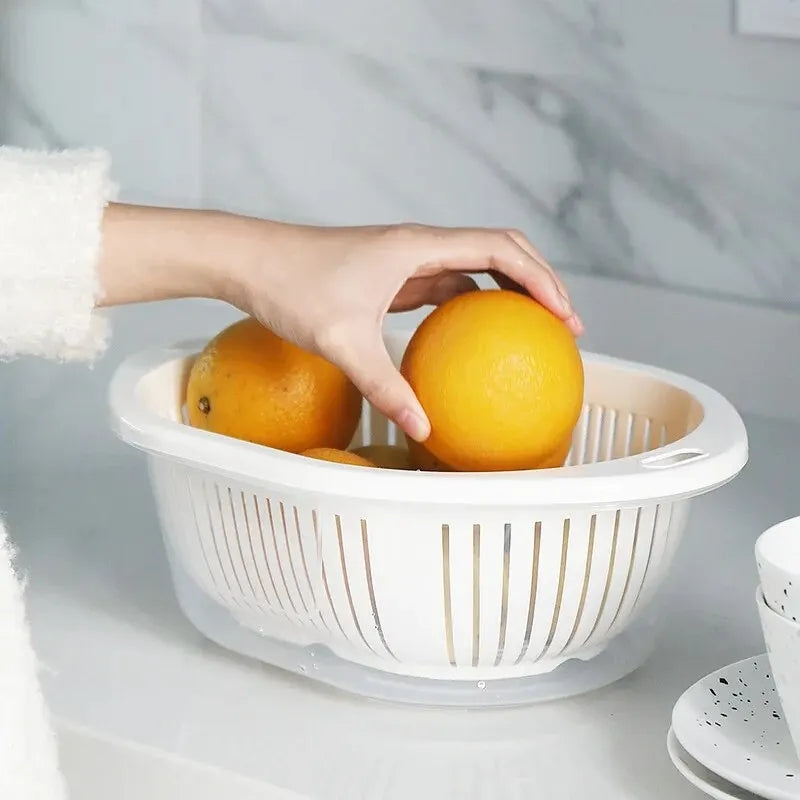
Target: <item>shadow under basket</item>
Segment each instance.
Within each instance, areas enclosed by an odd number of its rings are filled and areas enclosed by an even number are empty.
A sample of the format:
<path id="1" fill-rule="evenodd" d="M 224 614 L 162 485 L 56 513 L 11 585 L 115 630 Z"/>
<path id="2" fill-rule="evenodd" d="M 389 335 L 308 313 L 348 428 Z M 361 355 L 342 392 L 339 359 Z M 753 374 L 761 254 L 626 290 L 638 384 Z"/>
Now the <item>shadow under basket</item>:
<path id="1" fill-rule="evenodd" d="M 181 422 L 187 377 L 201 342 L 134 355 L 118 368 L 109 393 L 115 430 L 122 439 L 147 453 L 152 484 L 177 596 L 186 615 L 203 634 L 229 649 L 350 692 L 395 702 L 466 706 L 511 705 L 568 696 L 606 685 L 640 666 L 654 647 L 653 599 L 669 567 L 686 523 L 689 499 L 730 481 L 747 462 L 747 437 L 741 418 L 726 399 L 702 383 L 662 370 L 585 352 L 586 397 L 566 465 L 557 469 L 500 473 L 427 473 L 363 468 L 317 461 L 191 428 Z M 356 443 L 394 443 L 398 432 L 366 404 Z M 398 363 L 410 336 L 409 332 L 388 334 L 387 345 Z"/>

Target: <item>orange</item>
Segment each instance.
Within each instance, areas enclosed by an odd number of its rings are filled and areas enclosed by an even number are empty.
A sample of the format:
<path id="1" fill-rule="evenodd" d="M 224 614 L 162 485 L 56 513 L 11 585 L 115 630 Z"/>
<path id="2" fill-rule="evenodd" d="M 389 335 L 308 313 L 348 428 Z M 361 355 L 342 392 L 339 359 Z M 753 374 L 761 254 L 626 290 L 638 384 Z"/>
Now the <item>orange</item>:
<path id="1" fill-rule="evenodd" d="M 584 383 L 582 358 L 573 336 L 564 323 L 532 298 L 513 291 L 474 291 L 452 299 L 433 311 L 415 332 L 404 355 L 401 371 L 416 393 L 431 422 L 431 435 L 423 446 L 438 461 L 460 471 L 489 471 L 534 469 L 555 458 L 574 429 L 582 407 Z"/>
<path id="2" fill-rule="evenodd" d="M 448 472 L 453 470 L 434 456 L 426 449 L 424 445 L 408 437 L 406 437 L 410 457 L 416 469 L 423 471 L 442 472 Z"/>
<path id="3" fill-rule="evenodd" d="M 546 457 L 536 465 L 536 468 L 546 469 L 549 468 L 563 467 L 571 448 L 572 442 L 571 437 L 551 454 Z"/>
<path id="4" fill-rule="evenodd" d="M 333 448 L 312 448 L 303 452 L 302 455 L 314 459 L 356 466 L 369 467 L 373 467 L 377 466 L 373 462 L 354 453 L 339 449 Z"/>
<path id="5" fill-rule="evenodd" d="M 410 470 L 415 468 L 408 450 L 402 447 L 395 445 L 385 445 L 377 444 L 364 446 L 354 449 L 354 453 L 374 463 L 378 467 L 391 469 Z"/>
<path id="6" fill-rule="evenodd" d="M 192 366 L 187 384 L 186 399 L 189 421 L 195 427 L 295 453 L 318 447 L 347 448 L 360 419 L 362 399 L 357 389 L 340 369 L 318 356 L 309 353 L 282 339 L 253 319 L 246 318 L 225 329 L 209 342 Z"/>
<path id="7" fill-rule="evenodd" d="M 453 470 L 435 457 L 419 443 L 409 438 L 407 440 L 410 456 L 416 468 L 423 471 L 445 472 Z M 541 469 L 562 467 L 571 448 L 572 441 L 569 437 L 566 442 L 559 447 L 551 454 L 535 464 L 534 468 Z"/>

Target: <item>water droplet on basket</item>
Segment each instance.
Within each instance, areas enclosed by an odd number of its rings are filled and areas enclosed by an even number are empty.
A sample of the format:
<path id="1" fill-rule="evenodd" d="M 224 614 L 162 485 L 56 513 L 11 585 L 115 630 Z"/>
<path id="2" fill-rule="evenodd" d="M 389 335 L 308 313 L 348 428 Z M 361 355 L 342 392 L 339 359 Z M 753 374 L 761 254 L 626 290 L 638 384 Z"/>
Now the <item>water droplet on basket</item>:
<path id="1" fill-rule="evenodd" d="M 477 682 L 477 688 L 480 689 L 484 689 L 486 685 L 486 682 L 483 680 L 481 680 Z"/>
<path id="2" fill-rule="evenodd" d="M 305 672 L 306 674 L 306 669 L 305 665 L 301 664 L 298 667 L 299 671 L 304 674 Z"/>
<path id="3" fill-rule="evenodd" d="M 314 670 L 318 670 L 319 669 L 319 665 L 317 663 L 313 663 L 312 666 L 312 667 Z"/>
<path id="4" fill-rule="evenodd" d="M 310 657 L 313 658 L 315 657 L 315 652 L 314 650 L 310 650 L 309 653 Z"/>

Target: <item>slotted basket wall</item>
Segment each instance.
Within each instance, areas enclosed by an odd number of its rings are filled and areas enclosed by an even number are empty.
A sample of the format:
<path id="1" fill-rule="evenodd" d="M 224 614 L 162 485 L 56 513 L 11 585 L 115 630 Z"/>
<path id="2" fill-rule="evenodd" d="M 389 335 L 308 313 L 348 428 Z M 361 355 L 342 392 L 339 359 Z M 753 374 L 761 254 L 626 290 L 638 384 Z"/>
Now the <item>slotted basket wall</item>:
<path id="1" fill-rule="evenodd" d="M 379 696 L 387 693 L 363 688 L 372 679 L 391 674 L 401 681 L 484 684 L 542 676 L 572 658 L 589 662 L 627 630 L 661 585 L 685 525 L 689 498 L 730 480 L 747 461 L 747 439 L 740 417 L 724 398 L 704 385 L 673 373 L 586 353 L 586 403 L 564 468 L 531 472 L 483 474 L 435 474 L 366 469 L 318 462 L 193 429 L 181 423 L 186 376 L 198 344 L 135 356 L 118 369 L 110 394 L 116 430 L 123 439 L 147 452 L 155 498 L 179 598 L 188 616 L 206 633 L 227 646 L 326 680 L 352 664 L 366 671 L 343 684 Z M 384 418 L 366 406 L 356 443 L 393 443 L 398 434 Z M 409 336 L 395 334 L 386 341 L 398 361 Z"/>

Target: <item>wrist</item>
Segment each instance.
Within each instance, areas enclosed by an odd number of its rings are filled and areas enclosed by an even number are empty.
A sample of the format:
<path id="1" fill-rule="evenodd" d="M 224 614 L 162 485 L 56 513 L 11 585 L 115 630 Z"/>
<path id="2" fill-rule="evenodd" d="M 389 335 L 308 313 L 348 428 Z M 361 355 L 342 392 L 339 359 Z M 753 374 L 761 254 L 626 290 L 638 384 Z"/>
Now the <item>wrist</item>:
<path id="1" fill-rule="evenodd" d="M 200 296 L 219 299 L 241 308 L 247 307 L 254 280 L 263 273 L 264 264 L 269 262 L 268 253 L 271 238 L 270 229 L 274 224 L 260 219 L 223 212 L 196 212 L 197 216 L 194 221 L 198 228 L 194 240 L 198 247 L 197 257 L 189 271 L 189 279 L 194 282 Z"/>
<path id="2" fill-rule="evenodd" d="M 210 229 L 212 234 L 208 243 L 209 252 L 214 254 L 213 263 L 206 272 L 206 281 L 210 281 L 214 287 L 213 296 L 226 301 L 248 313 L 252 313 L 254 305 L 267 300 L 283 283 L 291 272 L 286 266 L 297 244 L 295 234 L 296 226 L 258 218 L 223 213 L 215 215 Z"/>
<path id="3" fill-rule="evenodd" d="M 246 265 L 252 258 L 253 223 L 258 221 L 224 212 L 214 211 L 189 211 L 180 213 L 184 216 L 176 231 L 174 244 L 176 257 L 173 263 L 174 278 L 185 296 L 190 296 L 218 299 L 235 304 L 238 299 L 243 276 L 246 270 Z"/>

